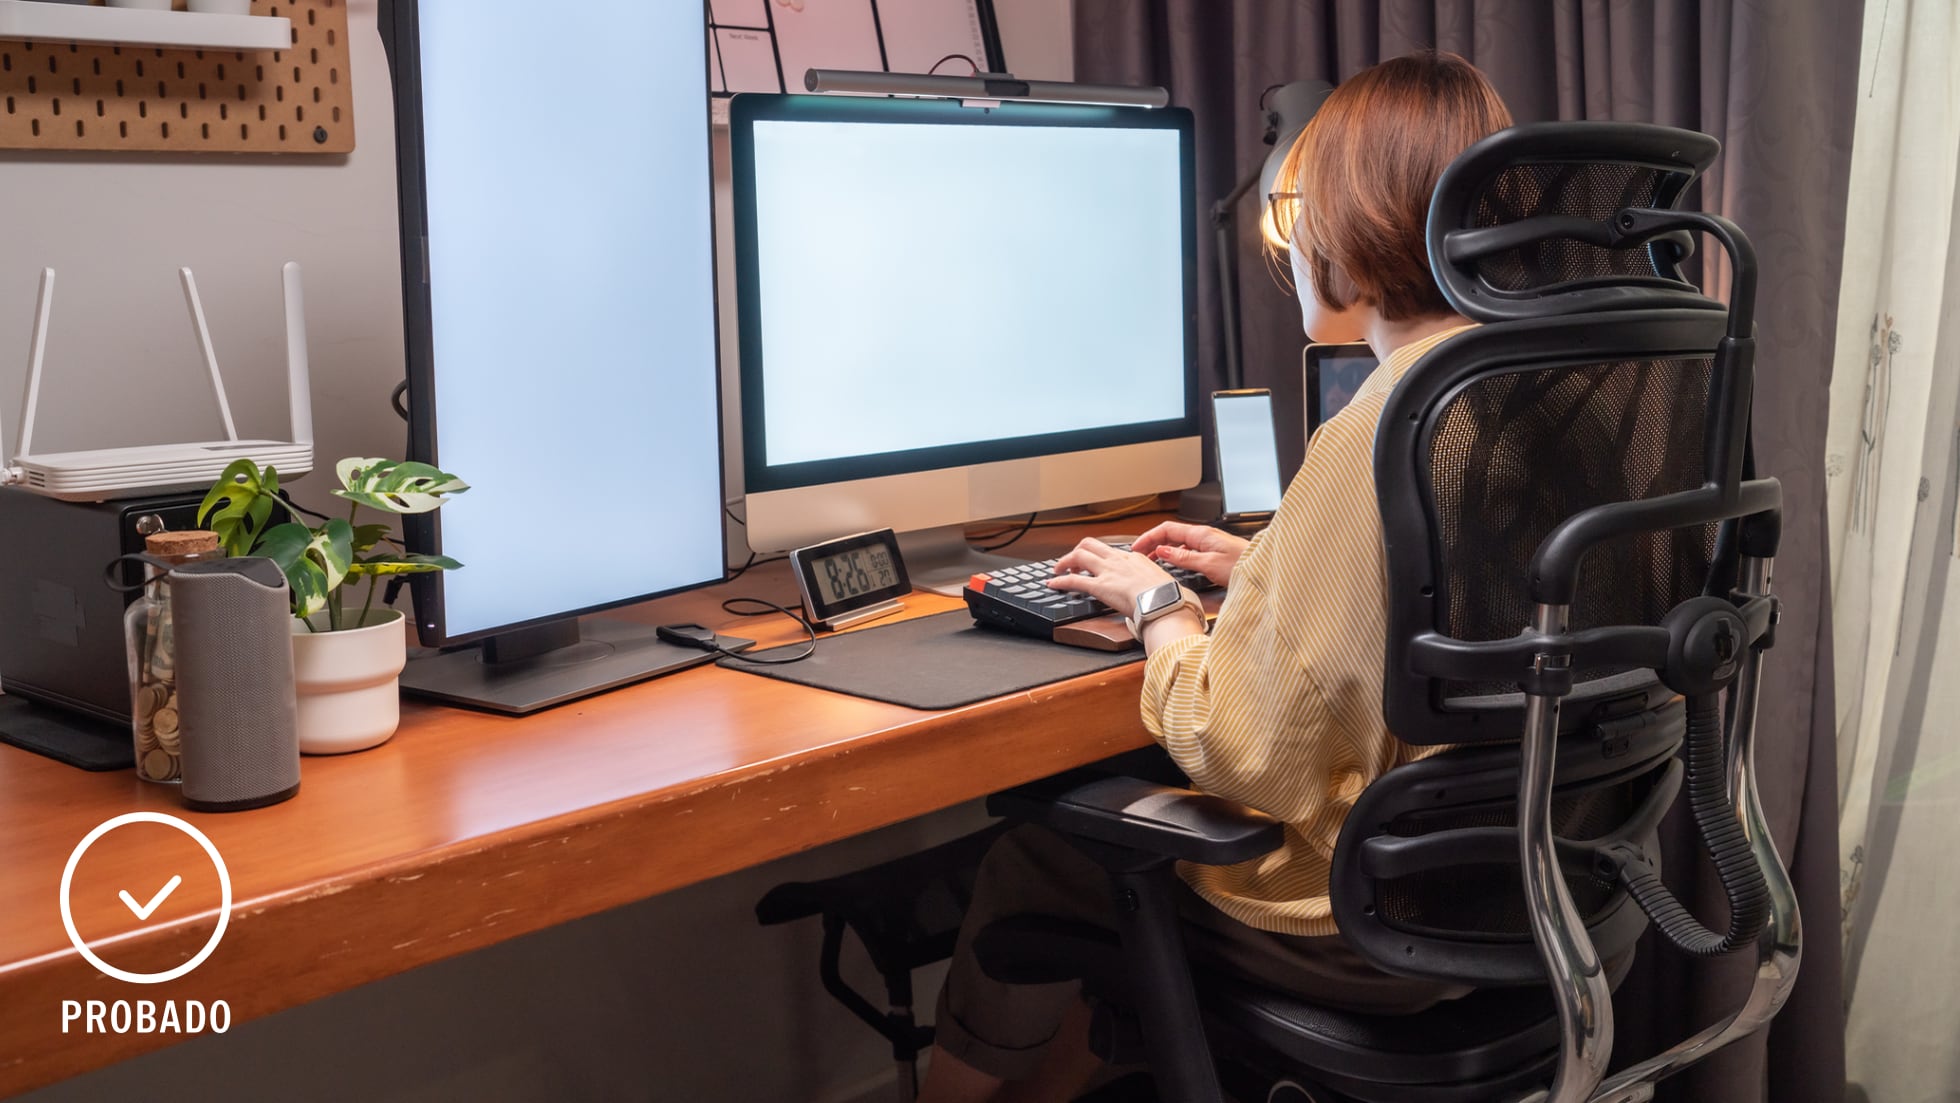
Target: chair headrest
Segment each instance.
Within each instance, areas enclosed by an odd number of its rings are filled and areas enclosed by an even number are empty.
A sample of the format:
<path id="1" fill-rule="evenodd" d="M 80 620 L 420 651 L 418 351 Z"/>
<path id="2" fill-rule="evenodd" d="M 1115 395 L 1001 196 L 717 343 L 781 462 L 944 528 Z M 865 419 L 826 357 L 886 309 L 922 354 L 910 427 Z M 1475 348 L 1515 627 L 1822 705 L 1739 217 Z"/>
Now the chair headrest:
<path id="1" fill-rule="evenodd" d="M 1432 270 L 1445 296 L 1464 316 L 1486 322 L 1594 311 L 1670 307 L 1722 310 L 1723 305 L 1702 295 L 1680 266 L 1694 252 L 1695 236 L 1682 229 L 1650 233 L 1629 232 L 1628 211 L 1677 209 L 1686 191 L 1721 151 L 1718 140 L 1698 132 L 1646 124 L 1598 122 L 1554 122 L 1522 125 L 1491 134 L 1466 150 L 1442 173 L 1430 207 L 1426 234 Z"/>

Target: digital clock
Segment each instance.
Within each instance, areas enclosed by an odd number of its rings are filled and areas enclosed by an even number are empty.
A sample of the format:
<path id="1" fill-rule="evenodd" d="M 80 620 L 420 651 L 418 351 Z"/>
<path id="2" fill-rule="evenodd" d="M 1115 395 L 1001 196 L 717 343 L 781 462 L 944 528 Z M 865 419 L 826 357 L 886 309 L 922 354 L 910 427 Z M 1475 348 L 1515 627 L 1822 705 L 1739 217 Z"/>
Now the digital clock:
<path id="1" fill-rule="evenodd" d="M 897 600 L 912 589 L 893 530 L 887 529 L 853 535 L 795 550 L 788 556 L 803 598 L 805 610 L 812 625 L 833 630 L 899 611 L 904 606 Z"/>

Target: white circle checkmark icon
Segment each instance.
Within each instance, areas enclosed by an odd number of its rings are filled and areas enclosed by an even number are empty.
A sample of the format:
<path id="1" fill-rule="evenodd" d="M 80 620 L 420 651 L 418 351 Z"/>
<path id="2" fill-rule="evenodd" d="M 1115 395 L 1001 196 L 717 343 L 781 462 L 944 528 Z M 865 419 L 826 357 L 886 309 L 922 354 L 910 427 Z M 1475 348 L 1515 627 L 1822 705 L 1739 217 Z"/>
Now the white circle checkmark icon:
<path id="1" fill-rule="evenodd" d="M 116 816 L 97 826 L 84 837 L 68 858 L 60 883 L 59 905 L 66 933 L 81 955 L 104 974 L 129 983 L 140 984 L 163 983 L 185 975 L 203 963 L 216 948 L 227 928 L 233 895 L 228 869 L 214 844 L 198 829 L 182 819 L 160 812 L 138 811 Z M 140 973 L 119 969 L 102 960 L 79 934 L 74 921 L 70 898 L 73 877 L 79 862 L 90 846 L 114 829 L 134 823 L 155 823 L 181 831 L 199 845 L 210 858 L 217 872 L 221 890 L 221 902 L 216 926 L 205 945 L 192 957 L 176 967 L 157 973 Z M 147 920 L 182 881 L 181 875 L 175 875 L 146 903 L 139 905 L 127 890 L 120 890 L 118 896 L 139 920 Z"/>

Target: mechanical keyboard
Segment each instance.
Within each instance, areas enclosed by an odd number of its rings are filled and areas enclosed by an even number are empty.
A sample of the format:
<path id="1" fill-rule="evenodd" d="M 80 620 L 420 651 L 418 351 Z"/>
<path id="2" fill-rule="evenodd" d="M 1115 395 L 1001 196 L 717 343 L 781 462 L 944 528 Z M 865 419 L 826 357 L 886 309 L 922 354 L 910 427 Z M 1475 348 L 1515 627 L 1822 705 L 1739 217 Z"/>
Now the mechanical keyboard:
<path id="1" fill-rule="evenodd" d="M 1137 644 L 1124 629 L 1119 634 L 1070 632 L 1067 626 L 1113 614 L 1108 606 L 1083 594 L 1052 589 L 1045 582 L 1056 575 L 1057 558 L 972 576 L 962 595 L 976 623 L 1023 635 L 1075 645 L 1114 650 Z M 1219 589 L 1216 584 L 1197 572 L 1158 562 L 1179 583 L 1196 594 Z M 1127 544 L 1112 544 L 1116 548 L 1127 549 Z"/>

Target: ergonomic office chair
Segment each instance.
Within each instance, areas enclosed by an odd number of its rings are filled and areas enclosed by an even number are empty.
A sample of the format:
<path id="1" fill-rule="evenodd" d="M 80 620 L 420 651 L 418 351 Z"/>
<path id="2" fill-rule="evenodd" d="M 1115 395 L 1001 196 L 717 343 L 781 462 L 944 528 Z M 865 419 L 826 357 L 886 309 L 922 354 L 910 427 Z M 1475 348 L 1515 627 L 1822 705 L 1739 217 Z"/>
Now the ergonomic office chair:
<path id="1" fill-rule="evenodd" d="M 1427 226 L 1432 270 L 1454 308 L 1485 325 L 1445 342 L 1412 366 L 1386 402 L 1374 448 L 1387 584 L 1386 725 L 1405 743 L 1453 748 L 1385 774 L 1359 796 L 1336 845 L 1330 894 L 1339 931 L 1361 955 L 1388 972 L 1471 985 L 1471 994 L 1404 1017 L 1352 1015 L 1186 962 L 1174 902 L 1174 860 L 1230 865 L 1272 850 L 1282 829 L 1268 817 L 1219 799 L 1125 777 L 1063 778 L 992 797 L 995 813 L 1055 829 L 1111 872 L 1119 932 L 1010 916 L 975 939 L 983 969 L 1023 983 L 1078 977 L 1098 1006 L 1097 1048 L 1147 1058 L 1162 1099 L 1193 1103 L 1235 1098 L 1300 1100 L 1420 1103 L 1649 1100 L 1655 1082 L 1765 1024 L 1786 998 L 1800 962 L 1799 914 L 1753 788 L 1753 740 L 1759 670 L 1777 619 L 1768 579 L 1778 537 L 1779 483 L 1752 477 L 1748 438 L 1753 376 L 1754 254 L 1729 220 L 1674 208 L 1720 147 L 1703 134 L 1638 124 L 1552 123 L 1507 129 L 1465 150 L 1440 179 Z M 1650 919 L 1677 949 L 1698 956 L 1754 952 L 1755 986 L 1735 1015 L 1604 1080 L 1613 1034 L 1611 993 Z M 1660 882 L 1655 828 L 1685 782 L 1691 811 L 1730 902 L 1726 931 L 1704 929 Z M 1703 296 L 1680 270 L 1700 233 L 1721 243 L 1734 275 L 1728 306 Z"/>

